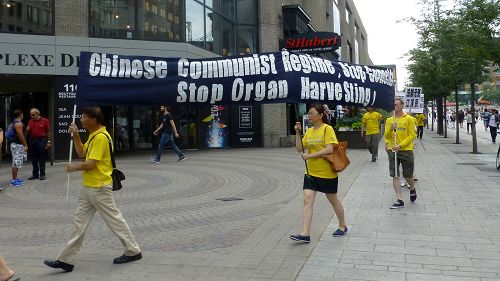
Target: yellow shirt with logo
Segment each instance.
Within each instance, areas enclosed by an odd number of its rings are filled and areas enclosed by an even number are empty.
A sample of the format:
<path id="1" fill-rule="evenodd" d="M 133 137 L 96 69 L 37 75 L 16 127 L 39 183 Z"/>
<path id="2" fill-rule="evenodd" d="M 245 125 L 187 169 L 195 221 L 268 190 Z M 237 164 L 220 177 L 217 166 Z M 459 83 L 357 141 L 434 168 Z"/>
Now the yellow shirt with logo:
<path id="1" fill-rule="evenodd" d="M 415 118 L 417 119 L 417 126 L 422 126 L 426 125 L 424 123 L 424 121 L 426 118 L 424 114 L 416 114 Z"/>
<path id="2" fill-rule="evenodd" d="M 372 111 L 374 112 L 368 112 L 363 115 L 361 120 L 365 127 L 366 131 L 366 135 L 379 134 L 380 132 L 380 121 L 382 117 L 382 115 L 378 112 Z"/>
<path id="3" fill-rule="evenodd" d="M 86 160 L 92 159 L 96 161 L 96 165 L 93 169 L 84 171 L 82 177 L 83 178 L 82 183 L 85 187 L 94 188 L 98 188 L 109 185 L 113 182 L 111 176 L 113 170 L 111 161 L 111 157 L 109 149 L 109 142 L 107 136 L 111 139 L 109 134 L 103 126 L 101 128 L 89 135 L 88 141 L 84 144 L 83 150 L 86 155 Z"/>
<path id="4" fill-rule="evenodd" d="M 400 145 L 400 150 L 409 151 L 413 150 L 414 146 L 412 141 L 416 139 L 416 119 L 410 115 L 405 112 L 401 118 L 396 118 L 397 127 L 396 132 L 396 143 Z M 386 120 L 385 127 L 385 143 L 387 143 L 390 150 L 394 147 L 394 133 L 392 129 L 392 126 L 394 122 L 394 117 L 392 116 Z"/>
<path id="5" fill-rule="evenodd" d="M 304 145 L 304 149 L 308 149 L 308 153 L 315 153 L 325 148 L 327 144 L 338 144 L 338 142 L 334 131 L 332 127 L 324 123 L 320 128 L 316 129 L 313 127 L 307 129 L 302 140 Z M 329 162 L 321 157 L 319 158 L 312 158 L 307 161 L 309 175 L 316 177 L 329 179 L 336 178 L 337 174 L 332 171 Z"/>

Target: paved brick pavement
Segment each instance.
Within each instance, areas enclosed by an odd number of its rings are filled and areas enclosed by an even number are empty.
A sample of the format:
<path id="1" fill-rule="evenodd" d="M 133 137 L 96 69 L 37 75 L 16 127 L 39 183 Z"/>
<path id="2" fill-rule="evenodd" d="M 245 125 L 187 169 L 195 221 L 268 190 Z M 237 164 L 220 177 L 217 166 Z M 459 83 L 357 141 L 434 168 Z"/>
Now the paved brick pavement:
<path id="1" fill-rule="evenodd" d="M 143 251 L 144 259 L 125 265 L 112 265 L 112 259 L 122 253 L 122 246 L 97 214 L 90 227 L 73 273 L 64 273 L 45 267 L 41 262 L 47 258 L 54 258 L 70 236 L 80 175 L 75 175 L 72 181 L 70 207 L 66 208 L 66 189 L 67 175 L 64 171 L 65 163 L 57 163 L 48 169 L 47 181 L 26 181 L 26 186 L 19 188 L 6 187 L 0 195 L 0 252 L 24 280 L 203 280 L 294 280 L 333 216 L 333 210 L 324 197 L 318 197 L 313 225 L 313 244 L 298 247 L 287 236 L 297 232 L 301 223 L 303 163 L 293 148 L 263 149 L 244 149 L 187 151 L 188 161 L 177 163 L 172 153 L 168 153 L 160 164 L 149 163 L 150 155 L 140 154 L 119 157 L 118 165 L 127 175 L 124 190 L 115 193 L 115 198 Z M 354 160 L 348 171 L 341 179 L 341 194 L 345 194 L 365 163 Z M 5 187 L 10 175 L 8 164 L 4 162 L 0 179 Z M 27 165 L 20 173 L 21 177 L 28 178 L 32 166 Z M 351 158 L 366 157 L 363 151 L 352 151 Z M 244 199 L 236 201 L 217 200 L 230 197 Z"/>
<path id="2" fill-rule="evenodd" d="M 416 160 L 416 174 L 419 180 L 417 186 L 418 198 L 415 204 L 410 204 L 408 198 L 404 209 L 390 210 L 389 206 L 395 199 L 391 178 L 388 174 L 388 162 L 386 153 L 378 162 L 365 165 L 352 185 L 343 202 L 346 209 L 346 219 L 351 229 L 345 237 L 335 238 L 331 236 L 338 223 L 334 218 L 296 279 L 301 281 L 338 280 L 394 280 L 485 281 L 500 280 L 500 228 L 498 216 L 500 212 L 500 174 L 494 167 L 498 144 L 492 144 L 488 134 L 480 124 L 478 130 L 478 146 L 481 154 L 472 154 L 471 136 L 466 134 L 466 129 L 461 129 L 461 144 L 452 144 L 455 140 L 454 131 L 449 131 L 449 138 L 445 139 L 429 130 L 424 131 L 424 150 L 421 143 L 417 141 Z"/>

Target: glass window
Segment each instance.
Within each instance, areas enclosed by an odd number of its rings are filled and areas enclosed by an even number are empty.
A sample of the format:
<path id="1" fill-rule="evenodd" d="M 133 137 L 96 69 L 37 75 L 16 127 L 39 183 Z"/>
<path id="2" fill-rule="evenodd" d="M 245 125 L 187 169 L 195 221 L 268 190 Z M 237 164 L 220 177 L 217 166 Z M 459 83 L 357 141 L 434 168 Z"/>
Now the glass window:
<path id="1" fill-rule="evenodd" d="M 237 4 L 237 11 L 238 21 L 239 23 L 252 24 L 258 24 L 257 7 L 257 3 L 254 1 L 238 1 Z"/>
<path id="2" fill-rule="evenodd" d="M 333 6 L 333 29 L 335 33 L 340 34 L 341 34 L 340 19 L 340 12 L 338 7 L 335 3 Z"/>
<path id="3" fill-rule="evenodd" d="M 355 38 L 354 42 L 355 46 L 354 47 L 354 63 L 359 64 L 359 45 L 357 40 Z"/>
<path id="4" fill-rule="evenodd" d="M 237 40 L 239 55 L 242 55 L 254 53 L 258 52 L 258 36 L 257 27 L 255 26 L 239 26 L 238 29 L 238 40 Z"/>
<path id="5" fill-rule="evenodd" d="M 346 5 L 346 20 L 347 24 L 349 24 L 350 16 L 351 16 L 351 12 L 349 6 Z"/>
<path id="6" fill-rule="evenodd" d="M 134 0 L 124 0 L 120 1 L 112 0 L 92 0 L 90 7 L 90 32 L 92 36 L 111 38 L 135 38 L 134 34 L 136 29 L 135 20 L 135 13 L 136 9 Z"/>
<path id="7" fill-rule="evenodd" d="M 216 13 L 209 10 L 207 10 L 206 24 L 207 28 L 207 47 L 206 49 L 224 56 L 228 56 L 237 55 L 235 43 L 235 31 L 234 24 L 226 20 Z"/>
<path id="8" fill-rule="evenodd" d="M 15 1 L 0 1 L 0 32 L 20 32 L 42 34 L 54 34 L 53 25 L 53 14 L 54 0 L 17 0 Z"/>
<path id="9" fill-rule="evenodd" d="M 216 12 L 231 20 L 235 20 L 235 0 L 206 0 L 206 6 L 212 9 Z M 252 1 L 246 1 L 249 2 L 254 2 Z"/>
<path id="10" fill-rule="evenodd" d="M 199 47 L 204 48 L 205 37 L 204 18 L 204 8 L 200 4 L 195 1 L 191 0 L 187 0 L 186 3 L 186 20 L 186 42 L 187 42 Z"/>
<path id="11" fill-rule="evenodd" d="M 174 41 L 181 36 L 182 29 L 180 23 L 174 21 L 174 17 L 180 15 L 180 9 L 174 7 L 173 1 L 161 0 L 149 0 L 142 3 L 139 0 L 138 11 L 138 22 L 137 35 L 138 39 L 153 40 Z"/>

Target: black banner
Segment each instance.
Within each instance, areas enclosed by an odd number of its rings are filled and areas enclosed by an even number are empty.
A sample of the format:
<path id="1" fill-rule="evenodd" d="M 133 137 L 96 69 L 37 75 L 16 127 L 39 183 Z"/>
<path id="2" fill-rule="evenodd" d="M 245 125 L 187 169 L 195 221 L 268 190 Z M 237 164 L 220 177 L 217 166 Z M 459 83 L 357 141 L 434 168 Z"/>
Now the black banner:
<path id="1" fill-rule="evenodd" d="M 261 105 L 236 105 L 231 107 L 232 112 L 231 115 L 231 147 L 258 147 L 262 146 L 261 127 Z"/>
<path id="2" fill-rule="evenodd" d="M 309 103 L 316 102 L 358 106 L 370 106 L 389 110 L 393 108 L 394 90 L 395 83 L 391 69 L 333 61 L 313 56 L 282 51 L 278 53 L 266 53 L 232 57 L 221 57 L 201 60 L 197 59 L 145 57 L 82 52 L 79 71 L 77 103 L 96 104 L 180 104 L 184 103 L 213 105 L 232 104 L 291 103 Z"/>
<path id="3" fill-rule="evenodd" d="M 71 139 L 68 128 L 72 121 L 73 116 L 73 111 L 75 103 L 77 86 L 77 79 L 73 76 L 56 76 L 54 83 L 54 109 L 53 132 L 54 136 L 53 139 L 54 159 L 68 159 L 69 144 Z M 81 108 L 77 108 L 77 112 L 75 122 L 80 130 L 80 134 L 83 142 L 86 138 L 86 130 L 81 127 L 80 119 L 81 117 Z M 78 157 L 75 151 L 73 151 L 74 158 Z"/>

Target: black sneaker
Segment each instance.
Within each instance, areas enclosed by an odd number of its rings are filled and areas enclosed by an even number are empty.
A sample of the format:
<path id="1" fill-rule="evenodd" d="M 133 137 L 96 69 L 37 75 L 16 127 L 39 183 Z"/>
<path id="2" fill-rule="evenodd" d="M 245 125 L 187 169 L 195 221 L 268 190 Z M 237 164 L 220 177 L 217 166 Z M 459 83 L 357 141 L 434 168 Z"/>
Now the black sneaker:
<path id="1" fill-rule="evenodd" d="M 67 272 L 69 272 L 73 271 L 74 265 L 65 263 L 61 261 L 57 260 L 54 261 L 50 260 L 46 260 L 45 259 L 44 264 L 52 268 L 59 268 Z"/>
<path id="2" fill-rule="evenodd" d="M 304 243 L 309 243 L 310 241 L 310 236 L 303 236 L 299 234 L 295 235 L 290 235 L 290 239 Z"/>
<path id="3" fill-rule="evenodd" d="M 130 262 L 142 259 L 142 254 L 140 253 L 137 254 L 132 256 L 123 255 L 114 259 L 113 262 L 115 264 L 121 264 Z"/>
<path id="4" fill-rule="evenodd" d="M 378 161 L 377 160 L 377 157 L 372 157 L 371 161 L 374 162 Z"/>
<path id="5" fill-rule="evenodd" d="M 390 209 L 393 209 L 404 208 L 404 202 L 402 200 L 398 200 L 390 206 Z"/>
<path id="6" fill-rule="evenodd" d="M 38 179 L 38 176 L 32 176 L 27 179 L 29 180 L 33 180 Z"/>
<path id="7" fill-rule="evenodd" d="M 416 189 L 415 188 L 412 190 L 410 190 L 410 199 L 411 203 L 414 203 L 416 201 L 417 197 Z"/>

